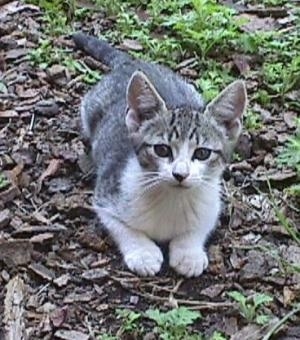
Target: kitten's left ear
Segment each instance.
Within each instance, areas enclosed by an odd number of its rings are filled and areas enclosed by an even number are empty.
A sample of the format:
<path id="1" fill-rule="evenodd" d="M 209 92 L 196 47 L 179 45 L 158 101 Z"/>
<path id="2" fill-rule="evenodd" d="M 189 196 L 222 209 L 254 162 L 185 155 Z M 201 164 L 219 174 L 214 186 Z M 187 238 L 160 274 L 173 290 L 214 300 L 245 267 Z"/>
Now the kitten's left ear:
<path id="1" fill-rule="evenodd" d="M 165 104 L 163 100 L 154 87 L 150 81 L 144 73 L 140 71 L 135 71 L 129 81 L 127 89 L 127 102 L 128 110 L 126 116 L 126 124 L 129 132 L 133 132 L 137 131 L 142 122 L 153 117 L 157 113 L 165 109 Z"/>
<path id="2" fill-rule="evenodd" d="M 242 80 L 237 80 L 228 86 L 210 103 L 207 106 L 205 113 L 206 114 L 213 117 L 217 122 L 225 128 L 227 136 L 231 142 L 235 142 L 238 138 L 242 129 L 242 117 L 247 105 L 247 94 L 245 84 Z"/>

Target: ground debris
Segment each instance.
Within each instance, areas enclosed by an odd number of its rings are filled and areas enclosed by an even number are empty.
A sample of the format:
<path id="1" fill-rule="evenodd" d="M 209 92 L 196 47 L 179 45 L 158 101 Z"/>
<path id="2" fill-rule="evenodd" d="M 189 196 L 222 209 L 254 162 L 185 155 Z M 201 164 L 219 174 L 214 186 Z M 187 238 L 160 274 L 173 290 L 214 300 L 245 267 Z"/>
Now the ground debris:
<path id="1" fill-rule="evenodd" d="M 228 291 L 238 291 L 249 298 L 256 293 L 268 294 L 274 298 L 271 304 L 257 309 L 257 313 L 266 313 L 272 318 L 287 316 L 299 299 L 299 244 L 292 238 L 289 230 L 279 221 L 274 209 L 274 202 L 294 228 L 299 229 L 299 205 L 285 190 L 289 185 L 299 183 L 294 169 L 278 163 L 278 157 L 296 128 L 296 119 L 299 115 L 297 65 L 289 76 L 288 60 L 294 58 L 298 62 L 298 44 L 285 55 L 286 65 L 277 59 L 277 52 L 292 41 L 298 16 L 293 2 L 274 8 L 255 1 L 220 0 L 217 5 L 230 5 L 244 19 L 231 32 L 226 29 L 234 21 L 222 16 L 224 31 L 212 31 L 213 39 L 228 33 L 242 37 L 236 46 L 219 50 L 218 46 L 209 52 L 202 51 L 202 42 L 197 52 L 191 49 L 188 35 L 195 34 L 188 26 L 180 28 L 175 23 L 181 16 L 185 18 L 192 6 L 185 5 L 181 15 L 173 13 L 173 6 L 187 1 L 175 1 L 154 21 L 145 1 L 120 17 L 128 34 L 118 31 L 119 12 L 116 16 L 104 12 L 102 7 L 84 0 L 76 3 L 77 7 L 70 19 L 74 28 L 98 35 L 115 33 L 113 39 L 123 43 L 120 47 L 133 55 L 144 53 L 150 60 L 157 52 L 160 56 L 155 62 L 167 62 L 207 97 L 211 97 L 233 79 L 244 78 L 251 101 L 243 123 L 244 127 L 231 163 L 226 174 L 222 194 L 224 202 L 219 225 L 207 244 L 210 264 L 199 279 L 182 279 L 168 266 L 168 245 L 162 244 L 165 262 L 161 272 L 155 277 L 140 278 L 127 270 L 116 247 L 99 222 L 92 207 L 95 172 L 87 141 L 82 137 L 79 111 L 82 97 L 97 79 L 110 70 L 108 66 L 74 49 L 73 43 L 60 14 L 45 16 L 39 8 L 21 1 L 11 1 L 0 8 L 0 283 L 0 340 L 5 336 L 4 309 L 8 287 L 24 287 L 21 305 L 16 304 L 15 309 L 24 309 L 22 317 L 28 339 L 38 340 L 67 339 L 77 340 L 96 339 L 103 334 L 115 336 L 128 321 L 117 315 L 116 308 L 142 314 L 148 309 L 166 311 L 175 307 L 186 306 L 190 309 L 205 311 L 198 323 L 187 328 L 199 332 L 207 340 L 218 331 L 228 338 L 250 340 L 248 334 L 262 340 L 267 326 L 255 325 L 240 314 L 238 304 L 229 298 Z M 136 321 L 138 330 L 144 328 L 143 335 L 136 335 L 135 331 L 119 335 L 120 339 L 139 338 L 155 339 L 159 337 L 151 321 L 142 317 Z M 299 314 L 297 311 L 273 337 L 295 339 L 299 336 Z M 129 34 L 138 17 L 142 21 L 142 29 Z M 152 32 L 155 21 L 169 19 L 169 25 L 162 25 Z M 281 41 L 268 39 L 270 29 L 275 29 Z M 177 40 L 186 31 L 187 37 L 182 38 L 186 47 L 177 48 Z M 57 2 L 67 13 L 69 1 Z M 258 40 L 265 41 L 257 51 L 252 49 Z M 53 6 L 51 1 L 40 1 L 41 6 Z M 287 77 L 285 82 L 275 80 L 282 74 Z M 144 39 L 147 30 L 152 33 L 148 41 Z M 274 57 L 266 50 L 268 46 L 274 50 Z M 202 31 L 198 33 L 200 38 L 210 32 Z M 87 7 L 92 7 L 93 13 L 87 12 Z M 132 20 L 132 24 L 124 25 L 127 20 Z M 167 40 L 172 29 L 172 40 Z M 117 1 L 124 7 L 127 2 Z M 234 20 L 240 18 L 233 13 Z"/>
<path id="2" fill-rule="evenodd" d="M 8 225 L 10 221 L 12 216 L 11 217 L 11 213 L 9 209 L 5 209 L 5 210 L 0 211 L 0 230 L 4 228 Z"/>
<path id="3" fill-rule="evenodd" d="M 32 245 L 30 241 L 28 240 L 15 240 L 1 241 L 0 239 L 0 260 L 5 262 L 7 266 L 12 267 L 29 263 L 31 260 Z"/>
<path id="4" fill-rule="evenodd" d="M 57 339 L 68 340 L 87 340 L 89 339 L 89 335 L 86 334 L 81 332 L 72 330 L 73 331 L 65 330 L 57 330 L 54 335 Z"/>
<path id="5" fill-rule="evenodd" d="M 52 282 L 55 277 L 55 276 L 54 272 L 49 269 L 40 263 L 34 263 L 29 266 L 29 267 L 35 274 L 44 279 L 47 281 L 48 281 Z"/>
<path id="6" fill-rule="evenodd" d="M 26 340 L 27 338 L 25 331 L 24 308 L 25 288 L 23 280 L 19 276 L 15 276 L 14 278 L 10 280 L 6 286 L 6 294 L 4 302 L 4 313 L 5 335 L 5 340 Z"/>

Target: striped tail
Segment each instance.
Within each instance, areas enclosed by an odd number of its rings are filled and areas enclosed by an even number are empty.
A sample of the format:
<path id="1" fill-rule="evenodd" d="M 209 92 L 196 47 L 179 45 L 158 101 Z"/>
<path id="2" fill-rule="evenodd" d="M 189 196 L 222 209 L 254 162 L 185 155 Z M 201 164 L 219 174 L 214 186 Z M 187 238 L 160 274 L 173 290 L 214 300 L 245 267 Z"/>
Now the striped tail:
<path id="1" fill-rule="evenodd" d="M 91 56 L 95 59 L 113 68 L 117 65 L 131 59 L 128 54 L 117 49 L 113 47 L 105 41 L 89 35 L 79 32 L 81 33 L 75 33 L 72 37 L 76 47 Z"/>

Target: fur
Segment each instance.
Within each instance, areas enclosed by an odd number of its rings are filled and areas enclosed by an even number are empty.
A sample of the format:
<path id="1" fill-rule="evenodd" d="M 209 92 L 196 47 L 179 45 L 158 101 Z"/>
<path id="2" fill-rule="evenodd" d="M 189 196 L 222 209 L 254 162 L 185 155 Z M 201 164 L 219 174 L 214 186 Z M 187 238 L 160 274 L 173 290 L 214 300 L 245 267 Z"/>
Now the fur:
<path id="1" fill-rule="evenodd" d="M 169 69 L 162 66 L 133 59 L 128 54 L 118 51 L 105 42 L 79 33 L 74 36 L 75 45 L 112 67 L 111 72 L 86 94 L 81 104 L 81 117 L 84 134 L 90 141 L 97 174 L 94 202 L 95 209 L 102 223 L 116 242 L 129 269 L 141 275 L 154 275 L 160 270 L 164 256 L 155 241 L 169 241 L 170 264 L 178 273 L 188 277 L 199 276 L 208 265 L 208 260 L 204 247 L 205 241 L 217 224 L 221 204 L 220 197 L 220 180 L 226 163 L 229 159 L 242 127 L 242 118 L 247 102 L 246 90 L 242 81 L 237 81 L 231 84 L 214 100 L 206 106 L 195 88 Z"/>

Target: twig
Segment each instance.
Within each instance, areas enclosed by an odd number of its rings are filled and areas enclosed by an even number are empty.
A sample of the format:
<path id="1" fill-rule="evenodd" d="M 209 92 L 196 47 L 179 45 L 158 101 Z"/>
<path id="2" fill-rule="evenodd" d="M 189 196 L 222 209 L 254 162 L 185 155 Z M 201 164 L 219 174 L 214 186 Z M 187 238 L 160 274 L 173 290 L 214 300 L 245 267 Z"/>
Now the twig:
<path id="1" fill-rule="evenodd" d="M 275 334 L 284 323 L 291 317 L 299 312 L 300 312 L 300 303 L 298 306 L 287 314 L 274 325 L 263 338 L 262 340 L 269 340 L 273 334 Z"/>

